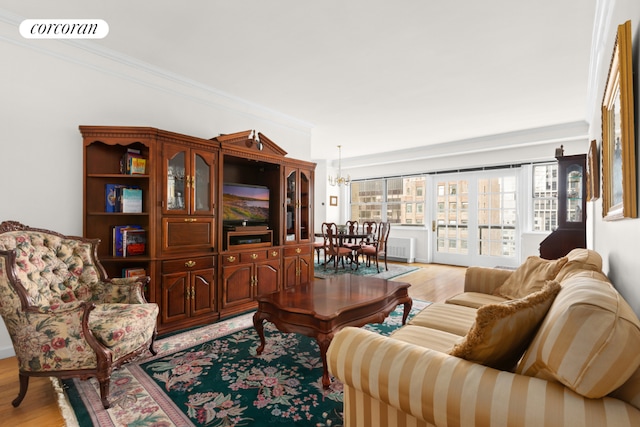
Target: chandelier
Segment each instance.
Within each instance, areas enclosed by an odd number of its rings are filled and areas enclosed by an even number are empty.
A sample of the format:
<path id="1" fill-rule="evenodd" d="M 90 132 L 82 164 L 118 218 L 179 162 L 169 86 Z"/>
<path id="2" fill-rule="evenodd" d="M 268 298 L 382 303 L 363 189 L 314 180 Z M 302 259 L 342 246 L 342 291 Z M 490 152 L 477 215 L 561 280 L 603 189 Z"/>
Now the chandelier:
<path id="1" fill-rule="evenodd" d="M 341 145 L 338 145 L 339 153 L 338 173 L 337 177 L 328 176 L 328 180 L 331 186 L 340 186 L 345 185 L 345 186 L 349 184 L 351 180 L 349 175 L 348 174 L 346 178 L 342 176 L 341 165 Z"/>

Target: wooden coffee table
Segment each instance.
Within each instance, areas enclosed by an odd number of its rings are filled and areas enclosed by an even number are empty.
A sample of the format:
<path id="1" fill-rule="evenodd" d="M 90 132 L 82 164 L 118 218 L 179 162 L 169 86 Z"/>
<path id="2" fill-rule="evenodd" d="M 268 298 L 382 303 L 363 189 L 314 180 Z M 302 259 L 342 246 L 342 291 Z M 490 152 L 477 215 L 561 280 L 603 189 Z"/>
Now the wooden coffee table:
<path id="1" fill-rule="evenodd" d="M 409 283 L 394 282 L 383 279 L 346 274 L 327 279 L 315 279 L 311 282 L 257 297 L 258 308 L 253 318 L 254 326 L 262 343 L 257 349 L 257 355 L 261 354 L 265 347 L 265 339 L 263 325 L 264 320 L 270 321 L 282 332 L 302 334 L 317 339 L 323 366 L 322 384 L 327 388 L 330 384 L 330 378 L 328 373 L 326 355 L 329 345 L 335 333 L 347 326 L 361 327 L 369 323 L 381 323 L 400 304 L 405 304 L 402 323 L 405 324 L 412 305 L 412 300 L 408 295 Z"/>

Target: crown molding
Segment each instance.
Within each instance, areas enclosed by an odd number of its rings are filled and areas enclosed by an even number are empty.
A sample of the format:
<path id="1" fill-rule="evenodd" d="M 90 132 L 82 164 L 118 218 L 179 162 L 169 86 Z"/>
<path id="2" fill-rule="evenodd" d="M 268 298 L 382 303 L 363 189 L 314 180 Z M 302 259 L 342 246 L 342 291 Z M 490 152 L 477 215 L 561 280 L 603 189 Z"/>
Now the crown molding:
<path id="1" fill-rule="evenodd" d="M 607 43 L 611 30 L 615 0 L 596 0 L 596 6 L 592 36 L 587 93 L 587 114 L 588 118 L 594 111 L 600 111 L 602 99 L 601 81 L 605 81 L 599 78 L 599 72 L 603 71 L 606 77 L 611 59 L 612 49 Z"/>
<path id="2" fill-rule="evenodd" d="M 217 89 L 197 81 L 169 71 L 100 45 L 90 40 L 68 39 L 48 40 L 48 44 L 22 38 L 19 33 L 19 25 L 25 18 L 0 8 L 0 22 L 10 27 L 14 31 L 2 31 L 0 39 L 7 42 L 78 65 L 121 78 L 150 88 L 212 107 L 217 108 L 265 121 L 294 130 L 310 136 L 313 124 Z M 112 65 L 105 69 L 104 60 Z"/>

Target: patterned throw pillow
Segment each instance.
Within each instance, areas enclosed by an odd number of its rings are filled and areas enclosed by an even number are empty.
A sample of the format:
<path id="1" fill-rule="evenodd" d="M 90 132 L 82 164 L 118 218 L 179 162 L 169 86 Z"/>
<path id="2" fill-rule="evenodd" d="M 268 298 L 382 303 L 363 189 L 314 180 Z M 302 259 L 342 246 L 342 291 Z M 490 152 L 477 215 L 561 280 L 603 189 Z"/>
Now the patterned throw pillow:
<path id="1" fill-rule="evenodd" d="M 530 343 L 561 287 L 559 283 L 554 281 L 548 281 L 541 290 L 533 293 L 523 298 L 495 304 L 487 304 L 477 309 L 476 320 L 463 341 L 453 347 L 449 354 L 501 370 L 512 371 Z"/>
<path id="2" fill-rule="evenodd" d="M 554 280 L 557 274 L 567 261 L 567 257 L 563 257 L 556 260 L 549 260 L 541 258 L 537 256 L 530 256 L 517 270 L 513 272 L 503 284 L 492 293 L 496 295 L 511 299 L 518 299 L 540 290 L 548 280 Z"/>

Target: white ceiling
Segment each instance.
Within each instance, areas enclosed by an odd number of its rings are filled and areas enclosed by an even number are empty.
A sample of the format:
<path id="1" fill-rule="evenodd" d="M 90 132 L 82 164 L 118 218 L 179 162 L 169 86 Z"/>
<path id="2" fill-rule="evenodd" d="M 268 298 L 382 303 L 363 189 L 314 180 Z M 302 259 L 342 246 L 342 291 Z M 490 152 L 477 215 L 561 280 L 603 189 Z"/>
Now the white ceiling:
<path id="1" fill-rule="evenodd" d="M 312 158 L 337 158 L 336 145 L 341 144 L 343 158 L 586 120 L 590 54 L 596 0 L 539 0 L 535 1 L 493 0 L 430 1 L 426 0 L 223 0 L 122 0 L 100 1 L 74 0 L 46 1 L 0 0 L 0 7 L 25 18 L 102 18 L 110 24 L 109 36 L 95 43 L 222 91 L 312 124 Z"/>

